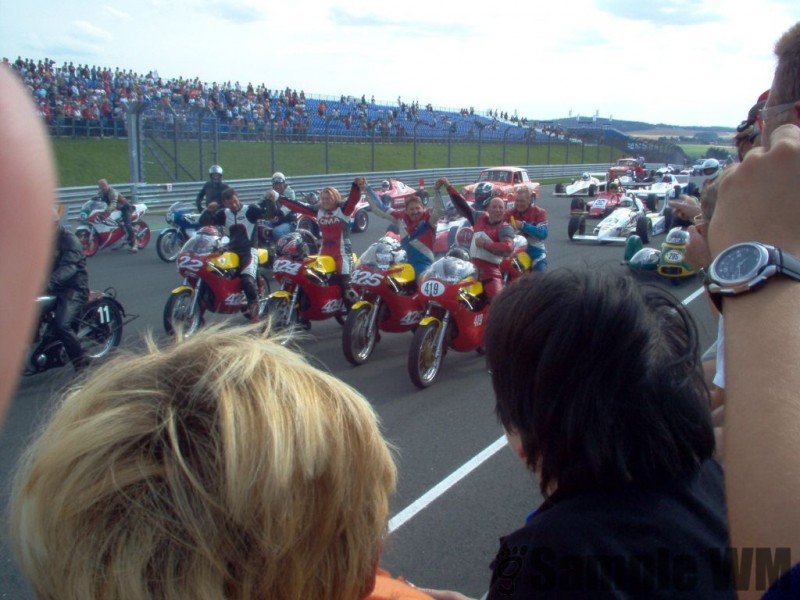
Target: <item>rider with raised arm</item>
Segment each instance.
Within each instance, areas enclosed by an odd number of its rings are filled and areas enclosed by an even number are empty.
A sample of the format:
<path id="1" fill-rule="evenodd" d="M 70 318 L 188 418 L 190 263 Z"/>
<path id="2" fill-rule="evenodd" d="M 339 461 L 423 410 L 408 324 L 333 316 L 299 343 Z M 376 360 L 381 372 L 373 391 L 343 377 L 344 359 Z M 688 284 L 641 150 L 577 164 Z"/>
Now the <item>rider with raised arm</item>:
<path id="1" fill-rule="evenodd" d="M 112 211 L 116 209 L 120 210 L 122 223 L 128 236 L 128 240 L 130 247 L 130 252 L 134 253 L 138 252 L 138 243 L 137 238 L 132 226 L 131 218 L 132 206 L 122 194 L 114 188 L 110 187 L 106 179 L 98 179 L 99 198 L 107 204 L 107 216 Z"/>
<path id="2" fill-rule="evenodd" d="M 494 197 L 489 200 L 486 212 L 473 209 L 461 195 L 449 182 L 446 177 L 440 177 L 434 187 L 436 193 L 444 185 L 456 209 L 466 217 L 473 227 L 474 232 L 471 243 L 470 254 L 484 288 L 487 298 L 491 300 L 502 290 L 502 276 L 500 265 L 504 257 L 509 255 L 513 249 L 514 230 L 509 223 L 505 222 L 505 201 L 500 197 Z"/>
<path id="3" fill-rule="evenodd" d="M 545 209 L 534 204 L 532 193 L 527 186 L 516 187 L 514 208 L 507 211 L 506 219 L 517 232 L 526 237 L 528 243 L 527 252 L 532 262 L 531 271 L 546 271 L 548 266 L 544 241 L 548 235 L 548 217 Z"/>
<path id="4" fill-rule="evenodd" d="M 437 189 L 431 208 L 425 208 L 422 200 L 419 196 L 413 195 L 405 198 L 405 210 L 395 210 L 385 206 L 373 189 L 368 186 L 366 178 L 358 177 L 355 181 L 361 192 L 365 194 L 374 214 L 389 221 L 396 226 L 401 236 L 400 240 L 402 248 L 406 251 L 408 261 L 412 266 L 417 277 L 430 266 L 434 258 L 433 248 L 435 239 L 436 225 L 438 221 L 444 213 L 444 206 L 441 194 Z"/>
<path id="5" fill-rule="evenodd" d="M 350 306 L 358 297 L 356 293 L 350 286 L 350 276 L 353 265 L 350 232 L 351 220 L 361 196 L 361 191 L 355 181 L 352 186 L 347 200 L 342 201 L 341 195 L 335 187 L 324 187 L 319 194 L 319 207 L 312 207 L 307 204 L 281 197 L 278 201 L 281 205 L 301 214 L 316 218 L 320 229 L 321 241 L 320 255 L 328 256 L 334 259 L 336 264 L 336 270 L 339 275 L 342 295 L 346 305 Z"/>

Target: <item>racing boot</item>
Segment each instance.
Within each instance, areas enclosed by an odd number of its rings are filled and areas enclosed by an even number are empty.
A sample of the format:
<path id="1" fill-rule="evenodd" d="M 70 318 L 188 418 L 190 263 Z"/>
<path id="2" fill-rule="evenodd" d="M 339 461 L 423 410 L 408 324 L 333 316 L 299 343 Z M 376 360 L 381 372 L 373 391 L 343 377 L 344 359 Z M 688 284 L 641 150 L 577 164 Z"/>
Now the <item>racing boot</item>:
<path id="1" fill-rule="evenodd" d="M 246 314 L 251 323 L 257 323 L 259 320 L 260 307 L 258 301 L 258 292 L 254 278 L 244 273 L 241 277 L 241 284 L 248 303 Z"/>
<path id="2" fill-rule="evenodd" d="M 340 282 L 344 304 L 348 312 L 356 301 L 358 301 L 359 297 L 358 293 L 350 286 L 350 275 L 341 275 Z"/>

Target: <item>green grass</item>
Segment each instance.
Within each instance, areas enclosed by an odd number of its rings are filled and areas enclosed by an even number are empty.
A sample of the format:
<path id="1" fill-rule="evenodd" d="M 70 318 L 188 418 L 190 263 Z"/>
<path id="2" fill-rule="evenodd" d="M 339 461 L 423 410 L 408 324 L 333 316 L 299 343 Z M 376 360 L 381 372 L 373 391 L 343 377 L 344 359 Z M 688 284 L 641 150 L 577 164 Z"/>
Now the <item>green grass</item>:
<path id="1" fill-rule="evenodd" d="M 679 144 L 680 148 L 684 151 L 689 158 L 693 160 L 706 157 L 709 150 L 713 148 L 722 151 L 735 154 L 735 149 L 729 146 L 711 146 L 707 144 Z"/>
<path id="2" fill-rule="evenodd" d="M 507 145 L 504 162 L 502 143 L 483 143 L 480 149 L 480 161 L 477 143 L 453 143 L 449 149 L 446 143 L 417 143 L 416 169 L 423 169 L 507 164 L 511 165 L 542 164 L 573 164 L 615 161 L 621 155 L 618 150 L 608 147 L 570 145 L 552 145 L 548 151 L 547 145 Z M 59 187 L 93 185 L 101 177 L 113 182 L 130 182 L 127 140 L 52 138 L 59 178 Z M 414 168 L 414 143 L 381 144 L 356 144 L 328 143 L 327 172 L 336 173 L 410 170 Z M 207 176 L 200 168 L 201 147 L 198 142 L 180 142 L 176 145 L 169 139 L 150 140 L 145 152 L 144 179 L 149 183 L 163 183 L 173 181 L 203 181 Z M 268 177 L 272 172 L 272 144 L 265 142 L 221 141 L 218 148 L 218 162 L 225 168 L 225 178 L 230 180 Z M 325 143 L 275 143 L 275 168 L 293 176 L 321 174 L 326 172 Z M 210 143 L 205 141 L 202 148 L 203 164 L 206 170 L 213 162 Z"/>

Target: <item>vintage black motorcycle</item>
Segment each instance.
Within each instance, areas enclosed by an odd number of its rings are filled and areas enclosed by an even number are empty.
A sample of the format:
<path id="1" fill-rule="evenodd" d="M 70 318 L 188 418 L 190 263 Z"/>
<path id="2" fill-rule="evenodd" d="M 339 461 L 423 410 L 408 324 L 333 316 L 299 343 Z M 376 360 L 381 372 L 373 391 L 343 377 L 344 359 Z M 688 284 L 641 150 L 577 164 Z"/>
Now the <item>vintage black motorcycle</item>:
<path id="1" fill-rule="evenodd" d="M 123 333 L 123 326 L 138 317 L 134 315 L 126 315 L 123 307 L 116 298 L 115 288 L 109 288 L 104 291 L 91 291 L 86 302 L 73 323 L 73 327 L 90 360 L 95 361 L 106 357 L 120 344 Z M 24 375 L 31 375 L 69 364 L 69 358 L 63 345 L 54 333 L 55 311 L 58 296 L 52 295 L 37 296 L 36 302 L 39 308 L 40 317 L 25 365 Z"/>

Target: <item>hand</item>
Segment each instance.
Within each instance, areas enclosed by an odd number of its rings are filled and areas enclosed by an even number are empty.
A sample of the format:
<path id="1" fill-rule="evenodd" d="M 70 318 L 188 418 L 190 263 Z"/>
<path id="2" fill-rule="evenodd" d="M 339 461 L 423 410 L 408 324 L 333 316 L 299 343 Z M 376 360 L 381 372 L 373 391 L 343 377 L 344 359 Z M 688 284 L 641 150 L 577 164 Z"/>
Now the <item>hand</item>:
<path id="1" fill-rule="evenodd" d="M 702 268 L 707 268 L 710 264 L 712 259 L 707 240 L 701 233 L 695 225 L 688 228 L 689 237 L 689 241 L 684 254 L 684 259 L 693 269 L 698 270 Z"/>
<path id="2" fill-rule="evenodd" d="M 486 243 L 486 240 L 482 237 L 478 237 L 474 239 L 474 243 L 477 248 L 484 248 Z"/>
<path id="3" fill-rule="evenodd" d="M 445 177 L 440 177 L 436 182 L 434 185 L 434 190 L 438 191 L 442 186 L 446 187 L 450 185 L 448 179 Z"/>
<path id="4" fill-rule="evenodd" d="M 220 205 L 216 202 L 209 202 L 207 209 L 210 212 L 216 212 Z"/>
<path id="5" fill-rule="evenodd" d="M 770 148 L 758 147 L 752 149 L 738 167 L 731 173 L 723 172 L 715 212 L 710 224 L 708 241 L 712 256 L 716 256 L 723 250 L 736 243 L 753 240 L 774 245 L 795 255 L 800 254 L 800 238 L 796 234 L 797 200 L 797 191 L 800 187 L 800 128 L 792 124 L 785 124 L 775 129 L 770 136 Z"/>
<path id="6" fill-rule="evenodd" d="M 367 181 L 365 177 L 357 177 L 354 181 L 355 185 L 357 185 L 361 191 L 365 190 L 367 186 Z"/>

